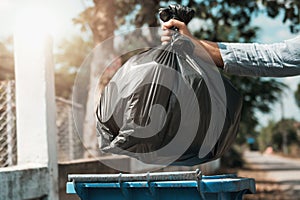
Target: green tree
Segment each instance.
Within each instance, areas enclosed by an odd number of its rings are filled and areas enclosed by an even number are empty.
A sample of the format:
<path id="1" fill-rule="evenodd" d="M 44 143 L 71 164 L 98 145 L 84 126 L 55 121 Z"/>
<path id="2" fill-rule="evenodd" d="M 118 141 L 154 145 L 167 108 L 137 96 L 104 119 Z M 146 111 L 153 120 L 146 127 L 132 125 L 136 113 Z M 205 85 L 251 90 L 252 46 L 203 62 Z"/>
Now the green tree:
<path id="1" fill-rule="evenodd" d="M 74 35 L 67 38 L 68 39 L 63 39 L 58 46 L 58 50 L 55 54 L 55 60 L 57 64 L 55 71 L 55 79 L 56 95 L 62 97 L 69 99 L 72 92 L 72 87 L 74 84 L 74 80 L 76 76 L 78 70 L 87 55 L 91 52 L 93 45 L 91 38 L 84 39 L 81 35 Z"/>
<path id="2" fill-rule="evenodd" d="M 274 79 L 266 79 L 255 77 L 257 78 L 251 77 L 244 77 L 230 76 L 230 79 L 234 85 L 243 96 L 243 103 L 242 114 L 239 133 L 237 137 L 237 143 L 244 143 L 246 139 L 246 136 L 251 136 L 255 137 L 259 134 L 255 129 L 258 124 L 259 124 L 259 120 L 255 114 L 257 112 L 268 113 L 272 110 L 273 104 L 279 101 L 283 90 L 286 86 L 281 82 Z"/>
<path id="3" fill-rule="evenodd" d="M 112 36 L 116 28 L 115 15 L 120 11 L 125 9 L 117 9 L 119 1 L 93 0 L 94 6 L 88 8 L 84 11 L 75 19 L 74 18 L 74 23 L 81 25 L 83 30 L 89 27 L 93 35 L 93 41 L 95 46 L 109 37 Z M 107 56 L 102 52 L 92 52 L 98 56 L 93 56 L 90 66 L 90 71 L 88 91 L 86 106 L 86 111 L 83 128 L 84 132 L 83 136 L 83 140 L 85 147 L 89 151 L 85 153 L 85 157 L 89 157 L 93 155 L 98 155 L 98 146 L 97 141 L 95 137 L 96 134 L 95 129 L 95 120 L 94 116 L 95 108 L 94 95 L 95 88 L 98 83 L 99 65 L 105 65 L 102 60 L 102 58 L 109 57 L 111 52 L 107 52 Z M 105 48 L 109 50 L 113 50 L 113 44 L 112 39 L 109 43 L 105 43 L 106 47 Z M 126 8 L 126 4 L 124 8 Z"/>
<path id="4" fill-rule="evenodd" d="M 299 144 L 299 140 L 298 139 L 296 130 L 294 124 L 295 124 L 295 120 L 293 119 L 282 119 L 275 125 L 273 129 L 272 142 L 273 147 L 278 151 L 282 151 L 283 153 L 288 154 L 289 153 L 288 148 L 290 145 L 295 144 Z"/>
<path id="5" fill-rule="evenodd" d="M 289 26 L 291 33 L 298 33 L 300 30 L 300 17 L 299 19 L 300 13 L 300 2 L 297 0 L 284 1 L 278 0 L 263 0 L 262 2 L 265 7 L 269 17 L 276 18 L 280 13 L 281 11 L 284 12 L 284 18 L 282 19 L 285 24 L 285 22 L 289 23 Z"/>
<path id="6" fill-rule="evenodd" d="M 267 146 L 271 146 L 273 147 L 275 151 L 282 152 L 286 154 L 290 153 L 291 146 L 294 145 L 299 147 L 299 139 L 297 135 L 296 125 L 296 121 L 293 119 L 281 119 L 281 120 L 277 122 L 271 121 L 269 123 L 266 127 L 262 128 L 258 137 L 260 148 L 263 152 L 265 150 Z"/>
<path id="7" fill-rule="evenodd" d="M 273 132 L 275 128 L 276 122 L 274 121 L 269 121 L 267 126 L 262 128 L 259 135 L 258 136 L 259 149 L 262 151 L 264 151 L 268 146 L 272 145 L 273 139 Z"/>

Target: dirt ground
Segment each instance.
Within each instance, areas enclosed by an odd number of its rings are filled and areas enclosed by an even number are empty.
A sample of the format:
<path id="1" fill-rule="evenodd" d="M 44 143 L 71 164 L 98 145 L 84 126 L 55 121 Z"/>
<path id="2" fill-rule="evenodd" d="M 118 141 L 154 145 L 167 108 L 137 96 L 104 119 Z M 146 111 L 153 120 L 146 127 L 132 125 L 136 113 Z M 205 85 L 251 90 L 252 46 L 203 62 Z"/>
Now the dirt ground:
<path id="1" fill-rule="evenodd" d="M 244 155 L 244 159 L 246 160 L 246 164 L 243 169 L 236 170 L 237 175 L 241 177 L 245 177 L 254 178 L 256 182 L 256 194 L 244 195 L 244 200 L 300 200 L 300 159 L 292 159 L 276 155 L 268 154 L 261 154 L 257 152 L 246 152 Z"/>
<path id="2" fill-rule="evenodd" d="M 242 170 L 238 170 L 238 176 L 243 177 L 245 177 L 254 178 L 256 182 L 256 194 L 250 194 L 244 195 L 244 200 L 296 200 L 300 199 L 300 196 L 297 196 L 294 192 L 292 188 L 290 188 L 282 189 L 281 184 L 272 179 L 268 178 L 266 172 L 253 170 L 251 169 L 240 169 Z"/>

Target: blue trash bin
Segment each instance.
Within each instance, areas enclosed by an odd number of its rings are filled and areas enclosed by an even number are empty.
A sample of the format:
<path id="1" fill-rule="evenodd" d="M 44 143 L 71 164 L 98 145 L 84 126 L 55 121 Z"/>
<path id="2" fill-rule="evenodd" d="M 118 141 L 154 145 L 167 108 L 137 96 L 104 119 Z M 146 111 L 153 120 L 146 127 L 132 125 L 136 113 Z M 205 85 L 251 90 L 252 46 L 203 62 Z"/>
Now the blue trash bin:
<path id="1" fill-rule="evenodd" d="M 169 200 L 173 199 L 180 200 L 197 200 L 209 200 L 214 199 L 235 200 L 242 199 L 243 195 L 249 193 L 255 193 L 255 181 L 251 178 L 240 178 L 234 175 L 203 176 L 198 172 L 171 172 L 157 173 L 135 174 L 129 174 L 125 175 L 121 174 L 82 175 L 69 175 L 69 180 L 67 183 L 67 194 L 76 194 L 83 200 L 97 200 L 101 199 L 122 200 L 148 200 L 165 199 Z"/>

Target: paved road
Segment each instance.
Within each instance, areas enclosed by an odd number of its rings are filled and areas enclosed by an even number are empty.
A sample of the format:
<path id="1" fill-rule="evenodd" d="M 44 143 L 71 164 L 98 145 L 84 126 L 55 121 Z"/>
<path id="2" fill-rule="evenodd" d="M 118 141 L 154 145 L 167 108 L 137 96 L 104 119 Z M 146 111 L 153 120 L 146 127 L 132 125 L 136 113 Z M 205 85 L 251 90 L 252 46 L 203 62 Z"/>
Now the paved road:
<path id="1" fill-rule="evenodd" d="M 277 189 L 282 196 L 275 199 L 300 199 L 300 159 L 292 159 L 270 154 L 262 154 L 258 152 L 253 152 L 247 151 L 244 155 L 244 159 L 246 160 L 248 169 L 257 180 L 257 185 L 264 183 L 270 185 L 267 187 L 272 187 Z"/>

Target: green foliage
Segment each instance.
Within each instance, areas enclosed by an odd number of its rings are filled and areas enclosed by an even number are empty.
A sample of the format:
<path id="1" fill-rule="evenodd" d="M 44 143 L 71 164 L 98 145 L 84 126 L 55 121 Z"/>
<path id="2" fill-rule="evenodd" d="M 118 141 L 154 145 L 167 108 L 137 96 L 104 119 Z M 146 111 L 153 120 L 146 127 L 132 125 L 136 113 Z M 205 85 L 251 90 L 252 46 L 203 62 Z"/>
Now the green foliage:
<path id="1" fill-rule="evenodd" d="M 258 6 L 255 0 L 243 1 L 195 1 L 191 0 L 193 1 L 189 1 L 188 5 L 196 10 L 196 17 L 204 20 L 210 24 L 206 27 L 199 27 L 199 30 L 194 34 L 200 38 L 215 41 L 229 41 L 234 42 L 238 41 L 242 42 L 247 41 L 251 41 L 256 35 L 256 27 L 251 27 L 249 26 L 251 19 L 252 14 L 256 14 L 258 11 Z"/>
<path id="2" fill-rule="evenodd" d="M 146 1 L 140 0 L 116 0 L 111 3 L 111 9 L 115 11 L 113 16 L 110 20 L 118 27 L 127 24 L 131 24 L 137 26 L 135 27 L 140 27 L 144 25 L 153 26 L 158 26 L 157 15 L 158 10 L 160 7 L 159 0 L 150 0 Z M 88 8 L 78 15 L 80 16 L 73 19 L 73 22 L 81 26 L 81 30 L 86 31 L 87 29 L 87 24 L 92 30 L 94 25 L 93 23 L 94 19 L 94 15 L 98 7 L 102 6 L 108 2 L 105 1 L 94 0 L 94 6 Z M 109 20 L 108 18 L 104 20 Z"/>
<path id="3" fill-rule="evenodd" d="M 282 92 L 286 85 L 274 79 L 266 79 L 255 77 L 257 78 L 251 77 L 243 77 L 231 76 L 231 81 L 238 90 L 243 96 L 243 105 L 241 121 L 239 134 L 237 138 L 237 143 L 244 143 L 246 140 L 246 136 L 251 136 L 256 137 L 258 133 L 254 130 L 259 123 L 259 120 L 255 114 L 257 112 L 268 113 L 272 110 L 273 104 L 279 101 Z"/>
<path id="4" fill-rule="evenodd" d="M 283 151 L 283 145 L 290 146 L 294 144 L 299 145 L 299 141 L 300 142 L 298 138 L 296 129 L 295 124 L 296 121 L 293 119 L 283 119 L 276 123 L 274 121 L 270 121 L 268 125 L 262 129 L 258 138 L 260 147 L 260 150 L 263 151 L 267 148 L 265 147 L 271 146 L 277 151 Z"/>
<path id="5" fill-rule="evenodd" d="M 74 84 L 74 80 L 77 72 L 80 66 L 87 55 L 91 52 L 93 45 L 91 38 L 85 39 L 78 35 L 74 35 L 66 39 L 62 40 L 59 46 L 59 51 L 55 55 L 55 60 L 58 65 L 55 70 L 55 79 L 56 95 L 61 97 L 68 98 L 70 97 L 72 91 L 72 87 Z"/>
<path id="6" fill-rule="evenodd" d="M 276 123 L 273 121 L 269 121 L 268 125 L 267 126 L 262 128 L 259 135 L 258 136 L 259 149 L 262 151 L 263 151 L 269 146 L 272 144 L 273 131 L 274 131 Z"/>
<path id="7" fill-rule="evenodd" d="M 60 69 L 58 70 L 63 70 L 67 71 L 74 70 L 71 68 L 79 68 L 81 64 L 85 58 L 91 51 L 93 47 L 92 39 L 90 38 L 84 39 L 82 36 L 78 35 L 72 35 L 74 36 L 70 36 L 67 38 L 62 40 L 58 46 L 59 50 L 55 55 L 55 58 L 56 62 L 60 64 Z"/>
<path id="8" fill-rule="evenodd" d="M 266 7 L 268 15 L 269 16 L 273 18 L 278 16 L 281 10 L 285 13 L 284 14 L 283 22 L 289 22 L 290 31 L 293 33 L 298 33 L 300 30 L 300 1 L 298 0 L 280 1 L 282 0 L 262 0 L 263 5 Z"/>
<path id="9" fill-rule="evenodd" d="M 275 150 L 279 151 L 283 151 L 283 146 L 285 142 L 286 142 L 286 145 L 289 146 L 293 144 L 299 144 L 299 140 L 298 139 L 296 130 L 294 124 L 295 124 L 295 120 L 291 119 L 284 119 L 280 121 L 274 126 L 274 127 L 272 131 L 272 145 Z M 285 140 L 284 142 L 284 137 L 286 137 L 286 141 Z"/>

